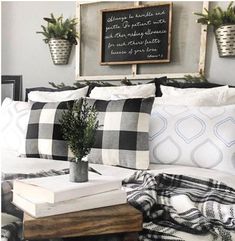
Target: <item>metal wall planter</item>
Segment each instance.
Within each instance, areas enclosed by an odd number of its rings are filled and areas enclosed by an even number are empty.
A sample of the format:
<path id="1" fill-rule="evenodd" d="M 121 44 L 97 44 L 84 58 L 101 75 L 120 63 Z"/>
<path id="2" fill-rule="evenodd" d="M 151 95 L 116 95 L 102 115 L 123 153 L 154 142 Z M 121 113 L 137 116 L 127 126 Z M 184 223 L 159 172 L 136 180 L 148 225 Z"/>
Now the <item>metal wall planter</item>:
<path id="1" fill-rule="evenodd" d="M 235 25 L 227 25 L 219 27 L 215 30 L 215 34 L 217 45 L 218 50 L 220 58 L 221 57 L 228 57 L 235 56 Z"/>
<path id="2" fill-rule="evenodd" d="M 62 39 L 50 39 L 48 45 L 49 43 L 49 47 L 52 59 L 54 64 L 57 65 L 64 65 L 68 64 L 69 59 L 72 47 L 72 45 L 69 41 Z"/>

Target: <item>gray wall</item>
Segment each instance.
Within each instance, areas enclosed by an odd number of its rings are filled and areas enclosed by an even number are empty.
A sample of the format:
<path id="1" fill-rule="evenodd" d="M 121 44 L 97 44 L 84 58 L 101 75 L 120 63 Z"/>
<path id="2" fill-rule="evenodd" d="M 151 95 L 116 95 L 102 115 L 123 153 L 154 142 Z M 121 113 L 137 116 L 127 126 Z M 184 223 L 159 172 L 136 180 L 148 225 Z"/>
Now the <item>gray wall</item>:
<path id="1" fill-rule="evenodd" d="M 24 87 L 48 86 L 48 82 L 50 81 L 70 83 L 74 82 L 75 76 L 75 52 L 73 49 L 69 65 L 58 66 L 54 65 L 50 56 L 48 45 L 44 43 L 42 35 L 35 33 L 41 30 L 40 26 L 45 24 L 43 17 L 49 16 L 51 12 L 58 16 L 63 13 L 64 17 L 75 17 L 76 9 L 76 3 L 71 1 L 65 2 L 64 1 L 58 2 L 51 1 L 40 2 L 32 1 L 18 2 L 2 2 L 2 74 L 11 75 L 23 74 L 23 83 Z"/>
<path id="2" fill-rule="evenodd" d="M 48 86 L 48 81 L 53 81 L 58 83 L 63 82 L 69 84 L 73 84 L 75 77 L 75 52 L 73 49 L 69 64 L 62 66 L 55 66 L 52 62 L 49 52 L 48 46 L 42 40 L 42 36 L 35 33 L 40 30 L 40 25 L 44 24 L 43 17 L 48 16 L 52 12 L 56 15 L 63 13 L 64 17 L 75 17 L 76 1 L 60 1 L 40 2 L 26 1 L 24 2 L 2 2 L 2 74 L 23 74 L 24 87 Z M 200 26 L 194 23 L 196 18 L 191 13 L 199 8 L 201 3 L 189 2 L 180 3 L 180 2 L 175 3 L 173 21 L 180 24 L 173 26 L 173 30 L 178 34 L 182 31 L 181 39 L 178 43 L 174 45 L 175 56 L 182 58 L 173 61 L 174 67 L 180 67 L 180 61 L 185 64 L 189 70 L 184 71 L 194 70 L 196 58 L 189 57 L 191 49 L 192 54 L 197 53 L 198 49 L 199 32 Z M 219 83 L 235 85 L 235 58 L 224 59 L 218 57 L 216 46 L 213 33 L 209 30 L 207 54 L 206 71 L 209 81 Z M 94 39 L 88 29 L 87 31 L 88 35 L 84 34 L 82 41 L 83 48 L 82 53 L 83 60 L 82 71 L 86 73 L 88 70 L 91 75 L 106 73 L 113 73 L 117 74 L 124 73 L 129 73 L 129 66 L 123 66 L 103 67 L 103 72 L 99 69 L 97 64 L 94 63 L 94 59 L 99 59 L 97 50 L 99 45 L 98 37 Z M 99 23 L 96 18 L 97 16 L 97 9 L 95 4 L 88 7 L 83 8 L 82 17 L 83 15 L 83 24 L 91 29 L 98 34 Z M 140 68 L 141 73 L 153 73 L 161 72 L 162 69 L 167 72 L 165 65 L 142 65 Z M 227 2 L 220 2 L 220 6 L 227 6 Z M 186 52 L 184 43 L 188 43 Z M 181 55 L 176 53 L 182 49 Z M 183 38 L 187 42 L 182 42 Z M 115 5 L 119 3 L 111 3 Z"/>

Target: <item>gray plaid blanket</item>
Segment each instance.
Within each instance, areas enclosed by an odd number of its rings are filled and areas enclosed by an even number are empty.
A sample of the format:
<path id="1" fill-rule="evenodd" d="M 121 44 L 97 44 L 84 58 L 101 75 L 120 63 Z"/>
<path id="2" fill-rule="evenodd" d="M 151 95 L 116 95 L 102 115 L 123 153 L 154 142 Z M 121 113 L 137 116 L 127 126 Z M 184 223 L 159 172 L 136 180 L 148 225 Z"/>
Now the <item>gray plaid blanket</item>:
<path id="1" fill-rule="evenodd" d="M 130 188 L 131 191 L 128 192 L 128 202 L 142 212 L 144 217 L 144 221 L 143 232 L 140 233 L 139 240 L 145 241 L 178 240 L 185 240 L 186 235 L 189 241 L 195 238 L 195 234 L 198 235 L 197 240 L 206 235 L 206 240 L 229 241 L 235 240 L 235 190 L 220 182 L 210 179 L 206 180 L 202 180 L 182 175 L 159 174 L 155 176 L 146 172 L 137 172 L 123 182 L 126 187 Z M 191 239 L 189 234 L 192 234 Z"/>
<path id="2" fill-rule="evenodd" d="M 123 181 L 123 185 L 128 189 L 128 202 L 143 213 L 144 219 L 143 231 L 139 234 L 139 240 L 144 241 L 162 241 L 182 241 L 187 239 L 185 234 L 200 235 L 210 235 L 211 239 L 205 240 L 228 241 L 235 240 L 235 190 L 220 182 L 210 179 L 206 180 L 202 180 L 180 175 L 160 174 L 155 176 L 146 172 L 136 172 L 133 176 Z M 53 170 L 34 174 L 2 174 L 2 211 L 13 215 L 22 218 L 22 212 L 11 203 L 12 197 L 12 183 L 14 179 L 39 177 L 44 176 L 59 175 L 68 173 L 68 168 L 60 171 Z M 7 241 L 18 241 L 22 238 L 20 235 L 22 227 L 22 222 L 16 222 L 2 227 L 2 240 Z M 192 240 L 188 235 L 187 240 Z"/>

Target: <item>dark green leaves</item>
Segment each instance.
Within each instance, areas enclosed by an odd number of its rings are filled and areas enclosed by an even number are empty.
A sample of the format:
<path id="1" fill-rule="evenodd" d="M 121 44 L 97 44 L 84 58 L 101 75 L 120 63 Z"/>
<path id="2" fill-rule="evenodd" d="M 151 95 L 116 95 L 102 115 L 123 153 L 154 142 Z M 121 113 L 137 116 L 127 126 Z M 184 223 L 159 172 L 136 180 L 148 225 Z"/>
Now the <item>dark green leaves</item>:
<path id="1" fill-rule="evenodd" d="M 205 9 L 206 13 L 205 14 L 199 13 L 193 13 L 196 15 L 201 17 L 196 21 L 199 23 L 213 26 L 216 29 L 221 26 L 224 25 L 235 24 L 235 7 L 233 6 L 233 2 L 230 2 L 230 3 L 225 11 L 223 11 L 220 7 L 216 6 L 216 7 L 209 11 L 210 10 Z"/>
<path id="2" fill-rule="evenodd" d="M 196 76 L 189 75 L 185 75 L 184 78 L 184 80 L 188 83 L 199 83 L 208 82 L 208 81 L 205 77 L 204 75 Z"/>
<path id="3" fill-rule="evenodd" d="M 95 132 L 99 126 L 98 124 L 96 111 L 93 107 L 89 107 L 86 101 L 79 100 L 75 102 L 73 106 L 69 108 L 69 110 L 63 113 L 62 119 L 60 121 L 64 139 L 67 141 L 68 145 L 75 157 L 79 159 L 89 154 L 90 150 L 94 143 L 95 139 Z"/>
<path id="4" fill-rule="evenodd" d="M 76 18 L 72 19 L 67 19 L 63 20 L 63 16 L 61 15 L 60 17 L 56 18 L 55 18 L 53 14 L 51 14 L 51 18 L 42 18 L 47 22 L 47 26 L 40 25 L 43 31 L 38 32 L 36 33 L 44 34 L 42 35 L 46 37 L 45 38 L 44 40 L 47 44 L 51 38 L 62 39 L 68 40 L 71 43 L 76 45 L 77 43 L 77 38 L 79 37 L 76 30 L 77 19 Z"/>

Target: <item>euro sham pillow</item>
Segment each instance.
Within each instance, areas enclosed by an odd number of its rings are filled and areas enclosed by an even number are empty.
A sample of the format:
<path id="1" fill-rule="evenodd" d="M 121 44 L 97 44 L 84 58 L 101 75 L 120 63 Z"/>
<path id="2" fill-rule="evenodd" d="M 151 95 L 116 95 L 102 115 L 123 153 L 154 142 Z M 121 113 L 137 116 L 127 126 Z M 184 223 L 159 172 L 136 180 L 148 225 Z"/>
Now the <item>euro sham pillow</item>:
<path id="1" fill-rule="evenodd" d="M 119 166 L 137 169 L 147 169 L 149 165 L 149 145 L 148 141 L 149 123 L 150 116 L 153 100 L 155 98 L 148 98 L 125 99 L 119 100 L 108 100 L 110 101 L 87 98 L 86 100 L 89 106 L 94 106 L 98 113 L 98 120 L 100 126 L 96 132 L 95 137 L 95 143 L 88 157 L 88 161 L 91 163 Z"/>
<path id="2" fill-rule="evenodd" d="M 86 87 L 74 90 L 68 90 L 52 92 L 44 91 L 31 91 L 28 95 L 28 99 L 29 101 L 38 102 L 54 102 L 67 101 L 79 99 L 82 97 L 86 97 L 87 93 L 89 87 L 87 85 Z"/>
<path id="3" fill-rule="evenodd" d="M 63 86 L 65 87 L 57 88 L 44 87 L 40 87 L 26 88 L 25 91 L 25 101 L 28 101 L 28 96 L 30 92 L 36 91 L 51 92 L 59 92 L 69 90 L 73 90 L 77 89 L 77 88 L 70 86 Z M 82 86 L 85 87 L 85 86 L 86 85 Z"/>
<path id="4" fill-rule="evenodd" d="M 180 105 L 199 106 L 218 106 L 223 105 L 225 104 L 224 99 L 224 94 L 225 92 L 221 90 L 220 92 L 212 91 L 205 90 L 205 91 L 195 93 L 178 95 L 165 95 L 161 97 L 156 97 L 154 101 L 154 106 L 157 105 Z M 226 90 L 226 87 L 223 89 Z"/>
<path id="5" fill-rule="evenodd" d="M 98 99 L 107 100 L 111 100 L 112 98 L 112 96 L 116 96 L 121 95 L 123 99 L 124 98 L 128 99 L 129 98 L 145 98 L 153 96 L 155 96 L 155 94 L 156 88 L 154 83 L 150 83 L 152 84 L 146 84 L 129 86 L 125 86 L 105 87 L 95 87 L 91 92 L 89 97 L 91 98 Z"/>
<path id="6" fill-rule="evenodd" d="M 61 129 L 61 125 L 59 121 L 61 118 L 64 111 L 68 110 L 69 105 L 73 105 L 73 101 L 66 101 L 64 102 L 50 102 L 48 103 L 36 102 L 32 104 L 26 135 L 25 145 L 24 145 L 20 155 L 22 157 L 39 158 L 61 160 L 69 160 L 73 158 L 73 156 L 66 142 L 63 138 L 63 135 Z"/>
<path id="7" fill-rule="evenodd" d="M 161 89 L 160 86 L 162 85 L 166 86 L 170 86 L 183 89 L 192 88 L 210 88 L 224 86 L 219 84 L 208 82 L 198 82 L 200 83 L 184 82 L 176 81 L 171 79 L 164 78 L 153 80 L 156 81 L 156 97 L 161 97 L 162 95 Z"/>
<path id="8" fill-rule="evenodd" d="M 181 89 L 183 88 L 178 88 L 170 86 L 166 86 L 162 85 L 159 87 L 161 88 L 162 96 L 177 96 L 187 94 L 204 94 L 211 93 L 220 94 L 222 93 L 230 87 L 227 86 L 216 87 L 208 88 L 187 88 Z"/>
<path id="9" fill-rule="evenodd" d="M 1 122 L 0 126 L 1 130 L 1 148 L 14 151 L 19 152 L 22 144 L 25 140 L 28 122 L 30 113 L 31 105 L 30 103 L 19 101 L 14 101 L 10 98 L 6 98 L 3 102 L 1 108 Z"/>
<path id="10" fill-rule="evenodd" d="M 230 173 L 235 175 L 235 105 L 228 105 L 226 106 L 211 107 L 201 106 L 155 106 L 152 111 L 150 123 L 149 139 L 150 157 L 150 162 L 158 164 L 174 164 L 199 167 L 204 168 L 213 169 Z"/>
<path id="11" fill-rule="evenodd" d="M 200 88 L 201 89 L 193 88 L 181 89 L 173 87 L 165 86 L 161 86 L 162 91 L 164 95 L 160 98 L 156 98 L 155 101 L 156 104 L 179 105 L 183 105 L 206 106 L 215 106 L 235 104 L 235 89 L 227 86 L 217 87 L 208 89 L 204 89 Z"/>
<path id="12" fill-rule="evenodd" d="M 221 101 L 222 104 L 232 105 L 235 104 L 235 88 L 228 88 L 228 89 L 224 91 L 224 93 L 223 97 Z"/>

